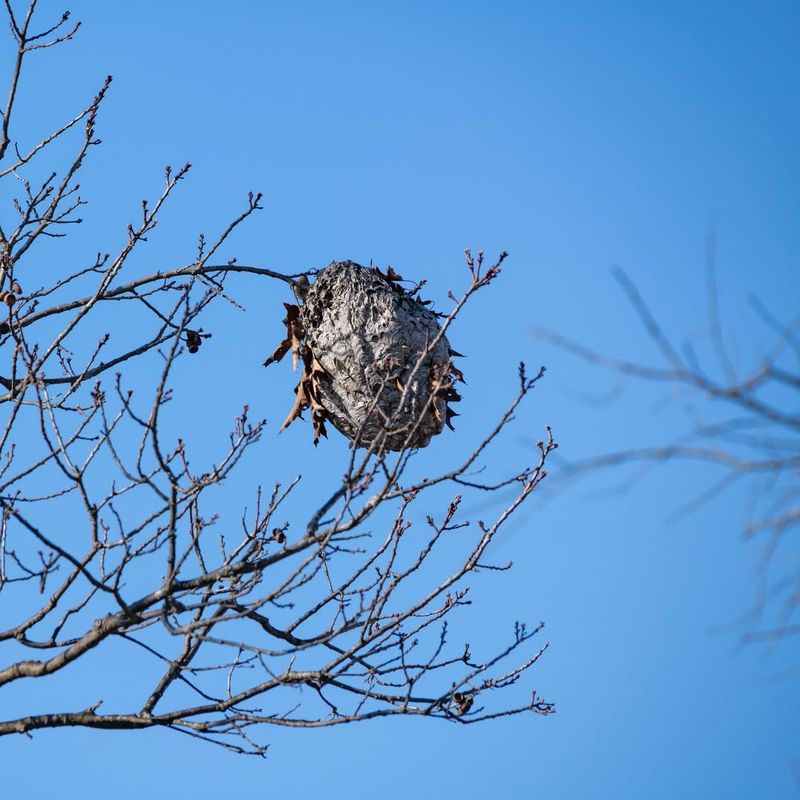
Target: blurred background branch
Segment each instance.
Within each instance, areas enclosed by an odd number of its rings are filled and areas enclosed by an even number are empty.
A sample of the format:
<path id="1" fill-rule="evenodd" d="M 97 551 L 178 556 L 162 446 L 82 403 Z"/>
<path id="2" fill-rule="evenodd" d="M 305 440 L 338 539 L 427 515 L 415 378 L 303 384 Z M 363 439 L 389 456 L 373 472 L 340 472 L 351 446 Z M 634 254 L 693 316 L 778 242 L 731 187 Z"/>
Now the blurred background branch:
<path id="1" fill-rule="evenodd" d="M 708 313 L 700 339 L 680 345 L 660 324 L 657 312 L 647 303 L 630 277 L 620 268 L 612 273 L 661 360 L 649 364 L 612 356 L 556 331 L 534 326 L 533 336 L 592 365 L 628 380 L 648 382 L 666 390 L 670 402 L 679 404 L 685 429 L 676 436 L 667 432 L 667 426 L 659 412 L 649 415 L 646 430 L 630 431 L 642 444 L 560 463 L 553 490 L 566 492 L 575 480 L 609 469 L 624 469 L 627 487 L 649 466 L 663 464 L 679 471 L 682 460 L 708 465 L 707 480 L 692 497 L 664 499 L 679 504 L 671 516 L 686 514 L 732 491 L 748 495 L 750 511 L 742 530 L 746 538 L 759 537 L 763 542 L 756 601 L 743 634 L 744 641 L 773 641 L 800 632 L 796 619 L 800 602 L 800 566 L 775 556 L 784 543 L 794 552 L 791 538 L 800 523 L 800 414 L 800 340 L 800 315 L 784 322 L 776 319 L 757 298 L 751 299 L 752 314 L 772 332 L 773 342 L 749 363 L 740 364 L 730 355 L 727 332 L 722 322 L 717 280 L 715 236 L 708 235 L 706 251 L 706 288 Z M 750 321 L 737 320 L 736 327 L 747 329 Z M 708 351 L 706 360 L 699 354 Z"/>

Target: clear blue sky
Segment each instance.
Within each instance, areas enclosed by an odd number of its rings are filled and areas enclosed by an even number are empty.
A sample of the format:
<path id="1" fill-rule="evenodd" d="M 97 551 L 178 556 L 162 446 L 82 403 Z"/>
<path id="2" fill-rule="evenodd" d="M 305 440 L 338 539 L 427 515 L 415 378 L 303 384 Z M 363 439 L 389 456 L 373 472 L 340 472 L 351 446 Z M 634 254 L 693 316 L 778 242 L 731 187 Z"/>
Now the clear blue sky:
<path id="1" fill-rule="evenodd" d="M 712 230 L 717 238 L 724 314 L 742 364 L 768 339 L 745 302 L 755 292 L 781 319 L 796 314 L 800 293 L 800 6 L 797 2 L 244 2 L 76 2 L 68 6 L 84 24 L 77 41 L 31 62 L 19 123 L 31 137 L 74 112 L 110 72 L 116 78 L 97 130 L 105 143 L 92 156 L 82 188 L 89 201 L 85 224 L 59 252 L 72 263 L 119 243 L 142 198 L 160 189 L 164 164 L 191 161 L 195 168 L 150 244 L 154 267 L 186 262 L 198 231 L 211 232 L 239 209 L 247 189 L 264 191 L 266 210 L 237 235 L 230 252 L 246 262 L 292 272 L 343 258 L 394 266 L 403 276 L 429 279 L 429 295 L 443 304 L 447 289 L 464 286 L 463 247 L 512 253 L 503 277 L 462 320 L 451 340 L 467 356 L 468 383 L 457 433 L 433 442 L 432 449 L 467 446 L 513 390 L 518 360 L 550 370 L 501 455 L 513 461 L 550 423 L 566 457 L 575 458 L 674 429 L 681 417 L 659 397 L 631 385 L 619 404 L 598 408 L 580 397 L 606 393 L 614 381 L 531 338 L 531 324 L 546 325 L 610 353 L 648 360 L 655 355 L 610 276 L 612 265 L 624 266 L 678 340 L 697 335 L 704 318 L 704 238 Z M 550 649 L 527 683 L 559 707 L 552 718 L 517 718 L 468 727 L 406 719 L 311 732 L 266 731 L 272 747 L 267 761 L 237 757 L 173 734 L 60 731 L 0 740 L 4 796 L 69 798 L 218 797 L 235 792 L 258 797 L 395 798 L 790 798 L 800 794 L 792 769 L 800 773 L 800 646 L 789 641 L 773 652 L 739 646 L 740 621 L 753 604 L 759 547 L 740 540 L 746 498 L 733 495 L 670 523 L 667 518 L 707 476 L 699 469 L 656 470 L 628 493 L 608 495 L 590 484 L 549 502 L 533 499 L 497 546 L 498 557 L 514 559 L 513 573 L 480 583 L 487 614 L 473 621 L 475 637 L 513 619 L 545 620 Z M 282 286 L 240 283 L 249 314 L 219 318 L 200 374 L 183 376 L 217 410 L 223 426 L 244 400 L 278 425 L 290 402 L 289 370 L 258 366 L 280 337 Z M 282 452 L 339 471 L 346 450 L 334 437 L 314 454 L 308 429 L 291 430 L 277 442 L 273 424 L 258 457 L 244 466 L 269 480 Z M 240 383 L 241 395 L 218 392 L 220 374 Z M 40 16 L 59 15 L 62 4 L 42 0 Z M 66 707 L 84 700 L 68 694 L 58 696 Z"/>

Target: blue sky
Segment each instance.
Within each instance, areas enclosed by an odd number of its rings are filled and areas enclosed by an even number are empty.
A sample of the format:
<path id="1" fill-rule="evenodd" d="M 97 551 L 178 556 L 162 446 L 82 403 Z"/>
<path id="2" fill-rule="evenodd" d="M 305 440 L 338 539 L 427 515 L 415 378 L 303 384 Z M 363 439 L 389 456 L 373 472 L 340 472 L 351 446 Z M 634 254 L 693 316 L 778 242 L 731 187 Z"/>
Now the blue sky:
<path id="1" fill-rule="evenodd" d="M 548 423 L 571 460 L 680 430 L 681 409 L 654 388 L 630 384 L 616 404 L 586 403 L 616 387 L 616 381 L 531 337 L 533 324 L 558 330 L 605 352 L 652 362 L 656 355 L 611 276 L 612 266 L 624 267 L 677 341 L 699 337 L 705 321 L 704 246 L 710 231 L 716 236 L 723 317 L 738 363 L 747 364 L 771 340 L 747 303 L 755 294 L 782 320 L 796 315 L 800 288 L 800 48 L 800 9 L 796 3 L 256 2 L 76 3 L 69 8 L 84 24 L 76 41 L 30 62 L 19 134 L 32 137 L 75 112 L 110 72 L 116 78 L 97 128 L 104 142 L 87 164 L 85 225 L 51 252 L 74 263 L 121 242 L 141 199 L 159 190 L 165 163 L 195 165 L 136 268 L 185 263 L 199 231 L 212 232 L 238 212 L 248 189 L 265 192 L 265 210 L 228 247 L 241 261 L 293 272 L 345 258 L 395 267 L 404 277 L 428 278 L 428 295 L 440 303 L 466 283 L 462 248 L 511 251 L 505 274 L 460 320 L 450 340 L 466 358 L 467 384 L 457 433 L 446 433 L 429 447 L 431 463 L 470 445 L 514 390 L 518 360 L 549 368 L 498 459 L 519 460 Z M 498 559 L 513 559 L 514 571 L 476 586 L 485 611 L 471 622 L 476 641 L 515 619 L 545 620 L 550 650 L 527 680 L 559 709 L 551 718 L 516 718 L 467 727 L 410 720 L 379 722 L 323 731 L 267 731 L 268 760 L 245 759 L 166 733 L 39 732 L 33 739 L 0 738 L 5 791 L 11 796 L 94 798 L 181 794 L 205 799 L 233 791 L 296 797 L 441 797 L 786 798 L 800 795 L 792 770 L 800 773 L 800 650 L 795 640 L 773 650 L 740 646 L 741 627 L 755 596 L 759 544 L 741 541 L 746 498 L 734 493 L 675 520 L 670 515 L 709 477 L 700 466 L 653 470 L 627 492 L 611 491 L 608 475 L 559 495 L 534 497 L 497 544 Z M 259 367 L 281 336 L 282 286 L 238 282 L 249 312 L 220 311 L 199 370 L 179 375 L 186 393 L 214 405 L 212 416 L 197 402 L 174 412 L 213 439 L 245 400 L 272 423 L 260 452 L 242 467 L 255 475 L 312 467 L 320 474 L 340 469 L 347 450 L 334 436 L 314 453 L 308 430 L 297 424 L 278 441 L 273 435 L 291 403 L 289 369 Z M 60 15 L 62 5 L 41 1 L 40 18 Z M 219 392 L 219 375 L 230 376 L 241 391 Z M 59 683 L 57 698 L 71 703 L 70 685 Z M 97 664 L 99 685 L 114 684 Z"/>

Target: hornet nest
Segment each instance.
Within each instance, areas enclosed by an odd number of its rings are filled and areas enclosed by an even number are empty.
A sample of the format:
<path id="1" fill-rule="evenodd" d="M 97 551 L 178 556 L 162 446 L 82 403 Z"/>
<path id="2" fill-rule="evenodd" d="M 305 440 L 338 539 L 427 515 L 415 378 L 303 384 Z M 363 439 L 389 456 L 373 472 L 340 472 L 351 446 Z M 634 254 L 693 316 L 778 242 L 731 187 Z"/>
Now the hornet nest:
<path id="1" fill-rule="evenodd" d="M 264 364 L 280 361 L 291 349 L 294 369 L 302 361 L 303 371 L 292 408 L 280 430 L 284 429 L 307 408 L 311 408 L 315 445 L 321 436 L 328 436 L 324 424 L 329 421 L 358 447 L 373 447 L 377 450 L 398 450 L 423 447 L 457 415 L 447 405 L 461 399 L 452 384 L 464 376 L 450 361 L 455 355 L 441 329 L 437 317 L 417 295 L 424 281 L 409 291 L 400 286 L 401 277 L 389 267 L 386 272 L 349 261 L 334 262 L 320 272 L 311 287 L 295 283 L 295 292 L 302 305 L 285 304 L 287 336 Z"/>

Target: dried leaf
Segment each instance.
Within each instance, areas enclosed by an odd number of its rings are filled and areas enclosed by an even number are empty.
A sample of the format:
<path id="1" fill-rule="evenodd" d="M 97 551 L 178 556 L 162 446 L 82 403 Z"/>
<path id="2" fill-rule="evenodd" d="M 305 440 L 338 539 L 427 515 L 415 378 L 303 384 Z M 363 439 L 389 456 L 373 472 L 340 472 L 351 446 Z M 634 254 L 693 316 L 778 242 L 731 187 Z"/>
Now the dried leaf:
<path id="1" fill-rule="evenodd" d="M 296 330 L 293 327 L 291 334 L 292 364 L 293 371 L 296 371 L 299 358 L 300 358 L 303 344 L 301 339 Z"/>
<path id="2" fill-rule="evenodd" d="M 314 424 L 314 436 L 313 443 L 316 447 L 321 436 L 327 438 L 327 431 L 324 424 L 327 417 L 326 412 L 318 414 L 314 414 L 313 420 Z"/>
<path id="3" fill-rule="evenodd" d="M 287 313 L 285 319 L 282 321 L 286 324 L 288 329 L 289 324 L 300 320 L 300 307 L 297 305 L 284 302 L 283 303 Z"/>
<path id="4" fill-rule="evenodd" d="M 316 393 L 311 386 L 312 390 L 309 394 L 309 404 L 314 414 L 320 414 L 327 415 L 327 410 L 319 401 Z"/>
<path id="5" fill-rule="evenodd" d="M 300 323 L 300 310 L 299 306 L 287 303 L 284 304 L 287 312 L 282 324 L 286 325 L 287 335 L 274 352 L 264 363 L 265 367 L 282 360 L 290 348 L 294 351 L 297 342 L 299 347 L 299 341 L 303 336 L 302 326 Z M 296 360 L 293 356 L 293 369 L 295 368 Z"/>
<path id="6" fill-rule="evenodd" d="M 281 342 L 271 356 L 265 360 L 264 365 L 266 367 L 273 363 L 276 363 L 282 360 L 282 359 L 289 350 L 292 344 L 291 334 Z"/>
<path id="7" fill-rule="evenodd" d="M 311 361 L 310 372 L 312 379 L 319 378 L 327 376 L 327 372 L 315 356 L 312 355 Z"/>
<path id="8" fill-rule="evenodd" d="M 309 406 L 308 398 L 306 393 L 305 380 L 301 380 L 295 391 L 295 400 L 288 416 L 281 426 L 279 432 L 284 430 L 297 418 L 302 418 L 302 411 Z"/>
<path id="9" fill-rule="evenodd" d="M 456 430 L 452 424 L 451 420 L 455 417 L 460 415 L 449 408 L 447 408 L 446 413 L 445 425 L 452 430 Z"/>

